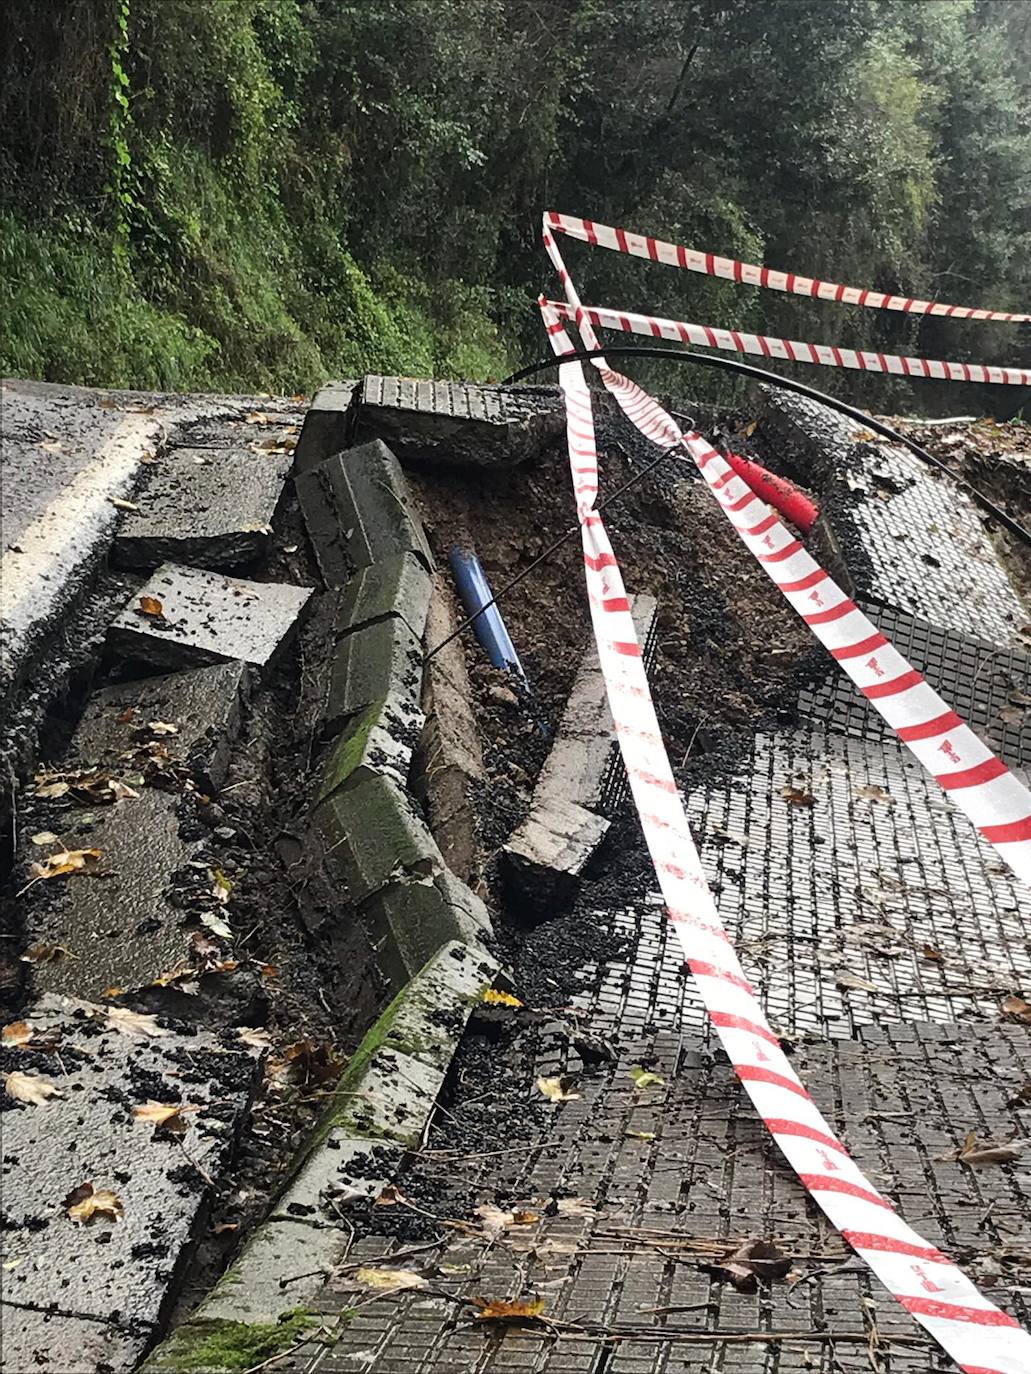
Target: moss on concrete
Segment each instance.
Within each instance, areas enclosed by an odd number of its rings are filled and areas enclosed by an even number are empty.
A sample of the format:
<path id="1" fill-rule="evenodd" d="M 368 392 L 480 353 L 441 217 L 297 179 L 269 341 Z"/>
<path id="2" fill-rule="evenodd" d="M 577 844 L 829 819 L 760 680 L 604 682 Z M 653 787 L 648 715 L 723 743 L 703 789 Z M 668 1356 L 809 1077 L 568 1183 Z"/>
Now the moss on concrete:
<path id="1" fill-rule="evenodd" d="M 255 1323 L 198 1319 L 183 1326 L 162 1346 L 145 1368 L 155 1371 L 180 1371 L 184 1374 L 197 1374 L 201 1371 L 212 1370 L 232 1372 L 246 1370 L 296 1345 L 305 1335 L 319 1327 L 322 1318 L 303 1308 L 295 1308 L 285 1312 L 275 1323 Z M 334 1339 L 330 1334 L 319 1335 L 321 1341 L 330 1342 Z"/>
<path id="2" fill-rule="evenodd" d="M 318 800 L 324 800 L 347 781 L 362 762 L 370 734 L 379 721 L 385 708 L 385 702 L 381 700 L 374 703 L 347 724 L 335 743 L 327 761 Z"/>

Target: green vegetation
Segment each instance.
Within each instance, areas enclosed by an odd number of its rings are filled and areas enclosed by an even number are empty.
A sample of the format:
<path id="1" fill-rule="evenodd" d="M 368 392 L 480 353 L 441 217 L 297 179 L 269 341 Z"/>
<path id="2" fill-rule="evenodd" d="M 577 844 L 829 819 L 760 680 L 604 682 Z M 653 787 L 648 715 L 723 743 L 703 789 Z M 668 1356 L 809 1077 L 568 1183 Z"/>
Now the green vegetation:
<path id="1" fill-rule="evenodd" d="M 1031 4 L 1007 0 L 563 0 L 183 0 L 9 0 L 0 75 L 0 254 L 0 368 L 14 374 L 98 384 L 295 391 L 368 369 L 489 378 L 544 350 L 532 299 L 555 284 L 539 248 L 539 211 L 556 207 L 718 251 L 865 286 L 1021 310 L 1031 297 L 1031 101 Z M 569 243 L 568 257 L 588 298 L 707 322 L 880 349 L 1027 364 L 1031 331 L 840 309 L 663 269 Z M 815 381 L 881 405 L 921 403 L 906 385 L 823 373 Z M 692 390 L 714 392 L 714 374 L 690 374 Z"/>
<path id="2" fill-rule="evenodd" d="M 249 1370 L 298 1344 L 307 1334 L 315 1338 L 320 1318 L 302 1307 L 285 1312 L 277 1323 L 255 1323 L 200 1319 L 182 1325 L 167 1343 L 162 1345 L 148 1368 L 195 1374 L 201 1370 L 236 1371 Z M 328 1338 L 323 1335 L 317 1338 L 324 1343 Z"/>

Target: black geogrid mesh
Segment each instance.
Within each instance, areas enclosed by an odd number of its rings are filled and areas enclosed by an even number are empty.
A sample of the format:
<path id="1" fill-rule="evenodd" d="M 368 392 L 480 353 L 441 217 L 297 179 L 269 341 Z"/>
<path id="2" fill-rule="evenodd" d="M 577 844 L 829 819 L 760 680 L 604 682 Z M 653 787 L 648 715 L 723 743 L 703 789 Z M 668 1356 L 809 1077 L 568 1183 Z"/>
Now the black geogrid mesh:
<path id="1" fill-rule="evenodd" d="M 602 780 L 600 809 L 602 814 L 609 817 L 613 816 L 629 795 L 629 786 L 624 763 L 618 743 L 614 741 Z M 642 658 L 646 672 L 650 672 L 656 660 L 658 644 L 657 616 L 653 615 L 650 620 L 642 649 Z"/>
<path id="2" fill-rule="evenodd" d="M 929 624 L 892 608 L 859 601 L 859 605 L 892 644 L 919 671 L 947 702 L 1010 767 L 1031 767 L 1031 656 L 1020 650 L 1002 647 Z M 829 728 L 863 739 L 877 740 L 894 736 L 892 731 L 843 672 L 834 667 L 822 684 L 802 690 L 797 707 L 802 715 L 825 723 Z"/>

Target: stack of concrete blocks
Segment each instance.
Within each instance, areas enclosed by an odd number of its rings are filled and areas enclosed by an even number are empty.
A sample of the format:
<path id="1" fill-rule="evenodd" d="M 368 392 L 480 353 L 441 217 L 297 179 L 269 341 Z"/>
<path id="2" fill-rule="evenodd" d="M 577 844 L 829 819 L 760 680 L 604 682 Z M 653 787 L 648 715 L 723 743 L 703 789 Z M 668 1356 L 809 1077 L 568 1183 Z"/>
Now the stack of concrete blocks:
<path id="1" fill-rule="evenodd" d="M 423 733 L 423 639 L 432 593 L 434 561 L 400 465 L 387 445 L 375 441 L 336 453 L 296 476 L 297 493 L 323 578 L 335 597 L 335 643 L 324 681 L 324 728 L 331 738 L 314 815 L 332 865 L 365 918 L 378 947 L 382 967 L 394 986 L 402 986 L 450 939 L 481 949 L 491 930 L 486 907 L 449 868 L 408 787 L 413 754 Z"/>

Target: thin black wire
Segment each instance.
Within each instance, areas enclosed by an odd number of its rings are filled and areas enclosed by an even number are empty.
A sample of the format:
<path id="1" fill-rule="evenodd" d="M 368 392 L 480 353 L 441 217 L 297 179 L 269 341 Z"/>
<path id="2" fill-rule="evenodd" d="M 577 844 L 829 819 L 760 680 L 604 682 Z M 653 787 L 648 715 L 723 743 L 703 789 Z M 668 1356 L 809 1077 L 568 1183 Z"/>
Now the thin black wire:
<path id="1" fill-rule="evenodd" d="M 1001 524 L 1025 543 L 1031 546 L 1031 533 L 968 481 L 917 443 L 861 410 L 792 378 L 783 377 L 752 365 L 715 355 L 705 355 L 686 350 L 643 345 L 615 345 L 604 349 L 580 350 L 548 358 L 522 369 L 508 377 L 502 385 L 513 384 L 544 370 L 561 366 L 564 362 L 584 361 L 619 356 L 652 357 L 712 367 L 751 377 L 771 385 L 809 397 L 856 420 L 866 428 L 908 448 L 926 463 L 945 473 L 962 487 Z"/>
<path id="2" fill-rule="evenodd" d="M 518 574 L 501 588 L 474 614 L 466 619 L 449 635 L 424 655 L 424 662 L 429 660 L 471 626 L 487 609 L 496 604 L 558 550 L 566 542 L 582 528 L 578 521 L 568 529 Z M 597 513 L 608 507 L 641 481 L 669 458 L 682 451 L 682 445 L 675 445 L 665 451 L 654 461 L 642 469 L 594 508 Z"/>

